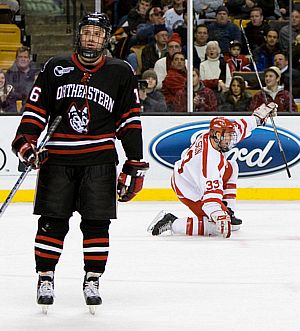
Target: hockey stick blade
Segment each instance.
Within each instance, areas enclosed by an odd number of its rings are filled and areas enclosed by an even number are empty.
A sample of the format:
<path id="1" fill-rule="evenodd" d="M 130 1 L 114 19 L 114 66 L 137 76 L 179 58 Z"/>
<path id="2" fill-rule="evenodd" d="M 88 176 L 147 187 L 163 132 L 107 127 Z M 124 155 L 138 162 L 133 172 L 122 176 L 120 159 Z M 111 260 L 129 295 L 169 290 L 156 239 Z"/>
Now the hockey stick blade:
<path id="1" fill-rule="evenodd" d="M 0 209 L 0 219 L 4 213 L 4 212 L 11 201 L 15 195 L 21 185 L 29 172 L 32 170 L 32 166 L 30 166 L 26 168 L 25 172 L 22 172 L 22 173 L 16 182 L 14 186 L 8 195 L 6 199 L 2 205 Z M 57 116 L 50 127 L 47 133 L 43 139 L 38 147 L 38 150 L 42 149 L 47 143 L 58 126 L 61 121 L 62 117 L 63 116 Z"/>

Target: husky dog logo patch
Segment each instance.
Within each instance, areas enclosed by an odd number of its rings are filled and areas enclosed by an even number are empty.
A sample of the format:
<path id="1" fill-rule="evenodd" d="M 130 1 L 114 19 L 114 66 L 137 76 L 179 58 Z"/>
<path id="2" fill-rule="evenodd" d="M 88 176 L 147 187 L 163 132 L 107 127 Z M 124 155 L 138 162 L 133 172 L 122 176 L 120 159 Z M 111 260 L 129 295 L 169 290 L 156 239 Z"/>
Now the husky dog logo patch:
<path id="1" fill-rule="evenodd" d="M 89 116 L 89 112 L 87 107 L 86 106 L 82 109 L 81 110 L 77 109 L 76 105 L 74 104 L 73 104 L 70 109 L 68 113 L 69 118 L 71 127 L 77 132 L 80 133 L 88 133 Z"/>

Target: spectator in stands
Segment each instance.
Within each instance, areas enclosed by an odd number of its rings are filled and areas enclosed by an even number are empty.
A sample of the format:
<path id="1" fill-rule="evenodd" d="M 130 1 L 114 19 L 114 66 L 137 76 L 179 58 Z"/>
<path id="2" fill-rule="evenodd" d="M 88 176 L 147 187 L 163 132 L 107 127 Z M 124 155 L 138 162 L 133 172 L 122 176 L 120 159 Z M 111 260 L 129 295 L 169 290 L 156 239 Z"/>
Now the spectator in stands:
<path id="1" fill-rule="evenodd" d="M 129 53 L 130 48 L 135 41 L 136 44 L 136 40 L 132 40 L 136 34 L 135 25 L 133 22 L 133 26 L 129 26 L 128 19 L 128 14 L 132 9 L 131 16 L 132 20 L 134 21 L 134 16 L 139 14 L 136 12 L 137 6 L 137 0 L 117 0 L 116 3 L 114 12 L 115 20 L 115 30 L 110 40 L 110 50 L 113 56 L 122 59 L 126 59 Z M 143 23 L 145 19 L 141 19 Z"/>
<path id="2" fill-rule="evenodd" d="M 277 6 L 275 1 L 275 11 L 274 11 L 277 18 L 277 20 L 281 21 L 282 20 L 288 20 L 289 18 L 289 0 L 277 0 Z"/>
<path id="3" fill-rule="evenodd" d="M 292 36 L 290 36 L 290 29 L 289 25 L 287 25 L 283 26 L 280 30 L 279 37 L 279 41 L 280 47 L 282 50 L 287 52 L 289 47 L 289 41 L 291 37 L 292 41 L 293 42 L 294 42 L 297 34 L 300 33 L 300 10 L 295 8 L 294 8 L 292 12 L 291 20 L 292 28 Z"/>
<path id="4" fill-rule="evenodd" d="M 16 102 L 17 100 L 17 96 L 12 85 L 7 83 L 4 71 L 0 68 L 0 113 L 17 112 Z"/>
<path id="5" fill-rule="evenodd" d="M 218 106 L 218 111 L 223 112 L 244 112 L 249 110 L 249 107 L 252 97 L 250 93 L 246 91 L 246 85 L 243 77 L 239 76 L 233 76 L 229 86 L 229 90 L 223 93 L 219 93 Z"/>
<path id="6" fill-rule="evenodd" d="M 137 2 L 137 0 L 119 0 L 117 1 L 116 10 L 116 16 L 117 26 L 120 26 L 124 20 L 127 20 L 127 16 L 130 10 L 134 8 L 136 6 Z"/>
<path id="7" fill-rule="evenodd" d="M 258 71 L 263 71 L 274 64 L 274 56 L 280 49 L 279 45 L 278 40 L 279 35 L 277 30 L 272 28 L 271 28 L 266 32 L 265 37 L 265 41 L 262 45 L 258 47 L 253 51 L 253 55 Z M 251 69 L 254 70 L 254 68 Z"/>
<path id="8" fill-rule="evenodd" d="M 173 4 L 173 0 L 161 0 L 160 3 L 161 1 L 161 5 L 163 9 L 164 13 L 169 9 L 171 8 Z"/>
<path id="9" fill-rule="evenodd" d="M 293 95 L 286 90 L 284 90 L 283 86 L 279 85 L 281 77 L 281 73 L 279 68 L 275 66 L 271 66 L 265 70 L 265 86 L 262 91 L 257 92 L 253 97 L 248 111 L 252 111 L 262 104 L 266 102 L 266 96 L 268 101 L 267 103 L 271 102 L 275 102 L 278 106 L 277 112 L 297 112 L 297 106 L 294 100 Z M 291 103 L 291 110 L 290 107 L 290 101 Z"/>
<path id="10" fill-rule="evenodd" d="M 184 5 L 184 0 L 173 0 L 173 4 L 171 8 L 166 11 L 164 16 L 165 18 L 165 22 L 166 26 L 170 32 L 174 32 L 173 31 L 179 24 L 183 24 L 184 18 L 183 19 Z"/>
<path id="11" fill-rule="evenodd" d="M 39 72 L 39 68 L 30 60 L 30 49 L 24 46 L 17 49 L 16 54 L 16 59 L 12 67 L 7 70 L 6 76 L 8 83 L 14 86 L 15 90 L 18 100 L 22 100 L 22 105 L 24 106 L 28 95 L 36 78 L 36 74 Z"/>
<path id="12" fill-rule="evenodd" d="M 162 7 L 150 7 L 146 15 L 147 19 L 147 22 L 138 25 L 136 35 L 135 34 L 136 43 L 143 44 L 149 44 L 154 42 L 155 28 L 156 25 L 160 25 L 165 24 L 165 20 L 163 16 L 163 12 L 161 8 Z"/>
<path id="13" fill-rule="evenodd" d="M 280 85 L 283 85 L 284 89 L 290 91 L 290 71 L 291 69 L 292 79 L 292 93 L 295 99 L 296 98 L 300 98 L 300 70 L 295 69 L 289 67 L 289 61 L 288 56 L 285 52 L 279 51 L 274 56 L 274 65 L 280 69 L 281 75 Z"/>
<path id="14" fill-rule="evenodd" d="M 214 92 L 209 88 L 206 87 L 201 80 L 199 71 L 196 67 L 193 70 L 193 112 L 215 112 L 217 109 L 217 99 Z M 178 92 L 174 101 L 175 105 L 175 112 L 187 112 L 187 88 L 185 85 L 185 89 Z"/>
<path id="15" fill-rule="evenodd" d="M 241 43 L 235 40 L 230 42 L 229 50 L 229 54 L 224 56 L 224 60 L 226 64 L 226 86 L 229 86 L 233 73 L 234 72 L 238 71 L 239 72 L 251 71 L 250 66 L 250 61 L 248 57 L 239 53 L 241 53 Z"/>
<path id="16" fill-rule="evenodd" d="M 185 83 L 187 79 L 187 70 L 185 64 L 185 59 L 184 54 L 180 52 L 173 53 L 170 70 L 169 69 L 165 78 L 162 83 L 162 87 L 161 91 L 164 95 L 167 106 L 167 110 L 170 112 L 174 111 L 174 103 L 176 94 L 181 92 L 185 87 Z"/>
<path id="17" fill-rule="evenodd" d="M 164 96 L 160 91 L 156 90 L 157 80 L 157 75 L 153 69 L 149 69 L 144 72 L 141 79 L 147 81 L 147 85 L 143 86 L 144 81 L 139 81 L 139 95 L 141 102 L 141 108 L 143 112 L 167 112 L 167 107 Z"/>
<path id="18" fill-rule="evenodd" d="M 255 0 L 228 0 L 227 3 L 227 7 L 229 11 L 229 14 L 230 16 L 235 18 L 236 19 L 247 19 L 249 18 L 251 9 L 255 6 Z"/>
<path id="19" fill-rule="evenodd" d="M 289 13 L 289 0 L 256 0 L 256 5 L 262 8 L 263 10 L 264 17 L 269 20 L 280 20 L 285 19 L 288 17 Z"/>
<path id="20" fill-rule="evenodd" d="M 209 88 L 205 86 L 202 80 L 201 79 L 199 70 L 195 67 L 193 70 L 193 110 L 196 112 L 215 112 L 217 109 L 217 99 L 214 92 Z"/>
<path id="21" fill-rule="evenodd" d="M 129 28 L 132 34 L 135 34 L 136 32 L 137 27 L 139 24 L 146 23 L 146 14 L 151 5 L 151 0 L 138 0 L 138 2 L 135 8 L 131 9 L 128 14 L 128 18 L 127 19 Z"/>
<path id="22" fill-rule="evenodd" d="M 168 31 L 165 25 L 161 24 L 162 25 L 155 25 L 154 28 L 154 37 L 155 41 L 153 43 L 146 45 L 143 49 L 141 54 L 142 68 L 142 72 L 151 68 L 154 68 L 154 66 L 157 60 L 161 58 L 166 56 L 167 51 Z"/>
<path id="23" fill-rule="evenodd" d="M 229 21 L 228 10 L 226 6 L 221 6 L 217 9 L 216 16 L 216 21 L 208 25 L 209 35 L 209 40 L 214 40 L 218 41 L 222 53 L 224 54 L 228 53 L 229 49 L 229 45 L 230 41 L 235 40 L 241 41 L 241 32 L 239 28 L 234 24 Z"/>
<path id="24" fill-rule="evenodd" d="M 288 57 L 286 53 L 282 51 L 278 51 L 274 56 L 274 65 L 280 69 L 281 73 L 281 78 L 283 78 L 283 74 L 288 70 Z M 282 80 L 281 81 L 282 83 Z"/>
<path id="25" fill-rule="evenodd" d="M 206 55 L 206 51 L 208 39 L 208 28 L 205 24 L 201 24 L 196 27 L 194 35 L 195 41 L 194 39 L 193 56 L 193 64 L 194 68 L 199 68 L 201 62 L 205 60 Z"/>
<path id="26" fill-rule="evenodd" d="M 296 35 L 295 41 L 292 45 L 292 67 L 295 69 L 300 70 L 300 33 Z"/>
<path id="27" fill-rule="evenodd" d="M 274 20 L 278 18 L 278 17 L 275 12 L 275 6 L 279 5 L 278 4 L 278 0 L 256 0 L 256 6 L 262 8 L 263 12 L 263 16 L 268 20 Z"/>
<path id="28" fill-rule="evenodd" d="M 154 66 L 154 69 L 157 75 L 158 80 L 157 83 L 157 89 L 161 89 L 162 85 L 162 81 L 164 80 L 171 65 L 173 53 L 180 52 L 182 51 L 181 43 L 181 39 L 180 37 L 177 33 L 173 33 L 168 40 L 167 47 L 167 53 L 166 57 L 160 58 L 162 59 L 157 60 Z"/>
<path id="29" fill-rule="evenodd" d="M 117 28 L 115 32 L 113 34 L 110 40 L 110 44 L 112 53 L 114 57 L 122 59 L 125 59 L 128 54 L 130 38 L 131 40 L 132 36 L 128 26 L 122 26 L 118 28 Z"/>
<path id="30" fill-rule="evenodd" d="M 244 30 L 248 40 L 250 49 L 253 51 L 254 49 L 258 47 L 265 42 L 265 33 L 270 27 L 268 23 L 264 21 L 263 10 L 259 7 L 253 7 L 250 12 L 250 23 L 249 21 L 244 29 Z M 242 53 L 244 54 L 248 54 L 248 50 L 246 42 L 244 38 L 244 36 L 242 36 Z"/>
<path id="31" fill-rule="evenodd" d="M 173 32 L 178 33 L 181 39 L 181 43 L 182 49 L 186 49 L 187 45 L 187 40 L 188 20 L 187 9 L 188 8 L 184 7 L 183 12 L 183 20 L 182 22 L 178 22 L 178 25 L 177 23 L 175 28 L 174 26 Z"/>
<path id="32" fill-rule="evenodd" d="M 216 12 L 219 7 L 223 5 L 223 0 L 193 0 L 194 10 L 198 13 L 201 18 L 212 19 L 214 19 L 216 16 Z"/>
<path id="33" fill-rule="evenodd" d="M 148 44 L 153 44 L 155 40 L 154 35 L 154 29 L 156 25 L 160 25 L 164 23 L 163 13 L 161 7 L 150 7 L 146 14 L 146 22 L 138 25 L 136 30 L 136 34 L 132 35 L 129 40 L 127 46 L 128 51 L 127 52 L 128 54 L 126 58 L 127 62 L 129 62 L 136 72 L 137 75 L 140 75 L 142 72 L 142 52 L 144 47 Z"/>
<path id="34" fill-rule="evenodd" d="M 221 51 L 219 45 L 217 41 L 209 41 L 207 44 L 206 54 L 207 60 L 201 62 L 200 67 L 200 76 L 204 83 L 206 87 L 212 88 L 215 92 L 222 91 L 226 90 L 225 82 L 226 74 L 226 65 L 224 59 L 221 55 Z"/>

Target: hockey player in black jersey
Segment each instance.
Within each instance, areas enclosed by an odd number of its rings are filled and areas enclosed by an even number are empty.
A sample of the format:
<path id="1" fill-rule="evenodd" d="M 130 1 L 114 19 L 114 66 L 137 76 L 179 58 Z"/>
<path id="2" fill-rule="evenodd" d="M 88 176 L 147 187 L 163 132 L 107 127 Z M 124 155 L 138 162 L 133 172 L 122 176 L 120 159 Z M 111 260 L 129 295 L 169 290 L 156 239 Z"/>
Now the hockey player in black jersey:
<path id="1" fill-rule="evenodd" d="M 140 118 L 140 108 L 136 78 L 130 66 L 122 60 L 110 58 L 104 55 L 111 34 L 111 25 L 106 15 L 98 13 L 90 13 L 79 22 L 78 38 L 75 52 L 69 56 L 61 56 L 50 58 L 41 71 L 29 95 L 22 118 L 11 148 L 26 166 L 31 165 L 39 170 L 34 208 L 34 214 L 40 215 L 35 242 L 35 252 L 36 270 L 39 276 L 37 295 L 37 303 L 44 305 L 52 304 L 54 295 L 54 276 L 55 268 L 63 249 L 64 240 L 69 228 L 69 220 L 75 210 L 81 214 L 80 226 L 83 236 L 84 269 L 85 273 L 83 288 L 86 304 L 92 306 L 101 304 L 102 301 L 98 291 L 99 278 L 104 272 L 109 251 L 109 230 L 110 220 L 116 218 L 116 196 L 118 192 L 118 200 L 125 202 L 131 200 L 142 188 L 144 175 L 150 164 L 142 161 L 142 134 Z M 47 124 L 51 124 L 58 115 L 62 115 L 62 120 L 41 154 L 36 148 L 36 141 Z M 116 179 L 116 165 L 118 161 L 115 145 L 115 138 L 120 139 L 127 158 L 120 175 Z"/>

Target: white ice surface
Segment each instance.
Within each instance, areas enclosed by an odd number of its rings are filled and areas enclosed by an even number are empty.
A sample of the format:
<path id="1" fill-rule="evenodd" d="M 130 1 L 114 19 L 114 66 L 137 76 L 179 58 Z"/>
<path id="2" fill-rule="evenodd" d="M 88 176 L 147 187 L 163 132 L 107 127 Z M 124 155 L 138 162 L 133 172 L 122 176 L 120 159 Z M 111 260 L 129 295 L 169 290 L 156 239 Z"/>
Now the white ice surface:
<path id="1" fill-rule="evenodd" d="M 32 204 L 10 204 L 0 220 L 0 331 L 20 330 L 25 331 L 93 330 L 98 331 L 178 331 L 189 330 L 255 331 L 300 330 L 300 202 L 243 202 L 239 201 L 237 214 L 244 222 L 241 231 L 233 233 L 230 239 L 196 237 L 167 236 L 153 237 L 146 233 L 147 226 L 161 209 L 171 211 L 178 216 L 191 216 L 190 212 L 178 202 L 133 202 L 119 205 L 119 218 L 111 224 L 111 245 L 107 269 L 101 280 L 101 290 L 103 305 L 98 308 L 94 316 L 90 315 L 84 303 L 82 291 L 83 270 L 81 241 L 82 237 L 79 227 L 80 217 L 76 213 L 70 221 L 70 231 L 65 241 L 64 251 L 56 271 L 55 286 L 55 304 L 49 308 L 48 315 L 43 315 L 35 300 L 37 278 L 34 269 L 33 248 L 37 217 L 32 215 Z"/>

